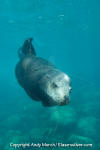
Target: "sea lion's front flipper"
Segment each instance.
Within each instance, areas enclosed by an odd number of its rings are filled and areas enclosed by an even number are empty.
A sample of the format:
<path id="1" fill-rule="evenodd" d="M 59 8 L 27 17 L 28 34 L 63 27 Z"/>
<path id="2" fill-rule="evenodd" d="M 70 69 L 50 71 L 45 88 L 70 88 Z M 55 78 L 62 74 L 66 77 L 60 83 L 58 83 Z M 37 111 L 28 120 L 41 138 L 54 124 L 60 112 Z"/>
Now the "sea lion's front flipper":
<path id="1" fill-rule="evenodd" d="M 33 38 L 29 38 L 26 40 L 25 41 L 22 47 L 22 52 L 25 56 L 28 55 L 35 55 L 36 57 L 36 53 L 34 48 L 32 44 L 32 42 Z"/>

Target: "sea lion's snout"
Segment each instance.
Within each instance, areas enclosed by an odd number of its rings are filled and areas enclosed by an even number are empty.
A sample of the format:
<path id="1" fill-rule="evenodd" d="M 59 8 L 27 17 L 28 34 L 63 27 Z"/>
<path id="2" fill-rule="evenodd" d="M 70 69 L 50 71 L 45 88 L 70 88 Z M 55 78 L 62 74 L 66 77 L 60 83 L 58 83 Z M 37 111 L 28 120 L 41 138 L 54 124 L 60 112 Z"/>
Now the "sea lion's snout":
<path id="1" fill-rule="evenodd" d="M 66 105 L 70 103 L 70 98 L 69 97 L 65 95 L 64 98 L 64 100 L 60 102 L 59 106 L 60 105 L 61 106 Z"/>

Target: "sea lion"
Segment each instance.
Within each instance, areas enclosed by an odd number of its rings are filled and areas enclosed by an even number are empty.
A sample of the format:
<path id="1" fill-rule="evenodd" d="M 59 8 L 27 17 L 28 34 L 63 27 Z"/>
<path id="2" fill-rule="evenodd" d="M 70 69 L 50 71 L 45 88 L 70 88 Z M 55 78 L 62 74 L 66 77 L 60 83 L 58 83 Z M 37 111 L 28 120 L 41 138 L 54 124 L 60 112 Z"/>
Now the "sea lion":
<path id="1" fill-rule="evenodd" d="M 36 53 L 34 48 L 32 44 L 32 38 L 26 39 L 23 45 L 18 52 L 19 52 L 19 54 L 20 60 L 16 66 L 15 71 L 16 77 L 19 83 L 24 89 L 26 92 L 32 99 L 37 101 L 41 101 L 44 106 L 53 106 L 58 105 L 60 106 L 68 104 L 70 100 L 69 96 L 71 92 L 72 88 L 70 84 L 70 79 L 67 74 L 64 73 L 57 69 L 56 67 L 46 60 L 40 57 L 36 56 Z"/>

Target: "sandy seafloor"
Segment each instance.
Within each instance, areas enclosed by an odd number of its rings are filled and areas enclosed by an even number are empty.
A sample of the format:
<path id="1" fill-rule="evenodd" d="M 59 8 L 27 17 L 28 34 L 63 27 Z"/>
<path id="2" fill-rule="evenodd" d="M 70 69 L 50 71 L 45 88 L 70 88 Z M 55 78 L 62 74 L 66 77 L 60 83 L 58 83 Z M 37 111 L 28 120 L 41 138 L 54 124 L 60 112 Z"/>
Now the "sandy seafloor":
<path id="1" fill-rule="evenodd" d="M 46 143 L 50 144 L 55 143 L 76 144 L 92 144 L 92 147 L 51 147 L 25 147 L 27 148 L 21 147 L 15 149 L 24 150 L 22 149 L 31 150 L 43 149 L 47 150 L 51 149 L 76 150 L 100 150 L 100 63 L 99 59 L 100 55 L 100 0 L 27 0 L 0 0 L 0 150 L 14 150 L 14 147 L 9 147 L 10 143 L 18 144 L 31 143 Z M 16 63 L 18 62 L 18 58 L 17 51 L 27 37 L 33 37 L 34 41 L 33 43 L 38 56 L 40 56 L 49 60 L 61 70 L 70 76 L 72 83 L 72 88 L 71 101 L 69 105 L 61 107 L 44 107 L 39 103 L 31 100 L 17 82 L 14 73 Z"/>

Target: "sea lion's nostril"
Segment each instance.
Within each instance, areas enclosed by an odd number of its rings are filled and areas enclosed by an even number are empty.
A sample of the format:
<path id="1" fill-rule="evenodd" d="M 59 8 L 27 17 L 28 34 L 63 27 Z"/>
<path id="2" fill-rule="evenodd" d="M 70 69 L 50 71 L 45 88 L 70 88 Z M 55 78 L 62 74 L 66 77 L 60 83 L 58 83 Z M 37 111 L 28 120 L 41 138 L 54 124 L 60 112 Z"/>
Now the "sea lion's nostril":
<path id="1" fill-rule="evenodd" d="M 67 104 L 69 103 L 69 97 L 68 96 L 64 96 L 64 103 Z"/>
<path id="2" fill-rule="evenodd" d="M 68 96 L 64 96 L 65 101 L 66 100 L 69 100 Z"/>
<path id="3" fill-rule="evenodd" d="M 70 87 L 70 94 L 72 91 L 72 87 Z"/>

